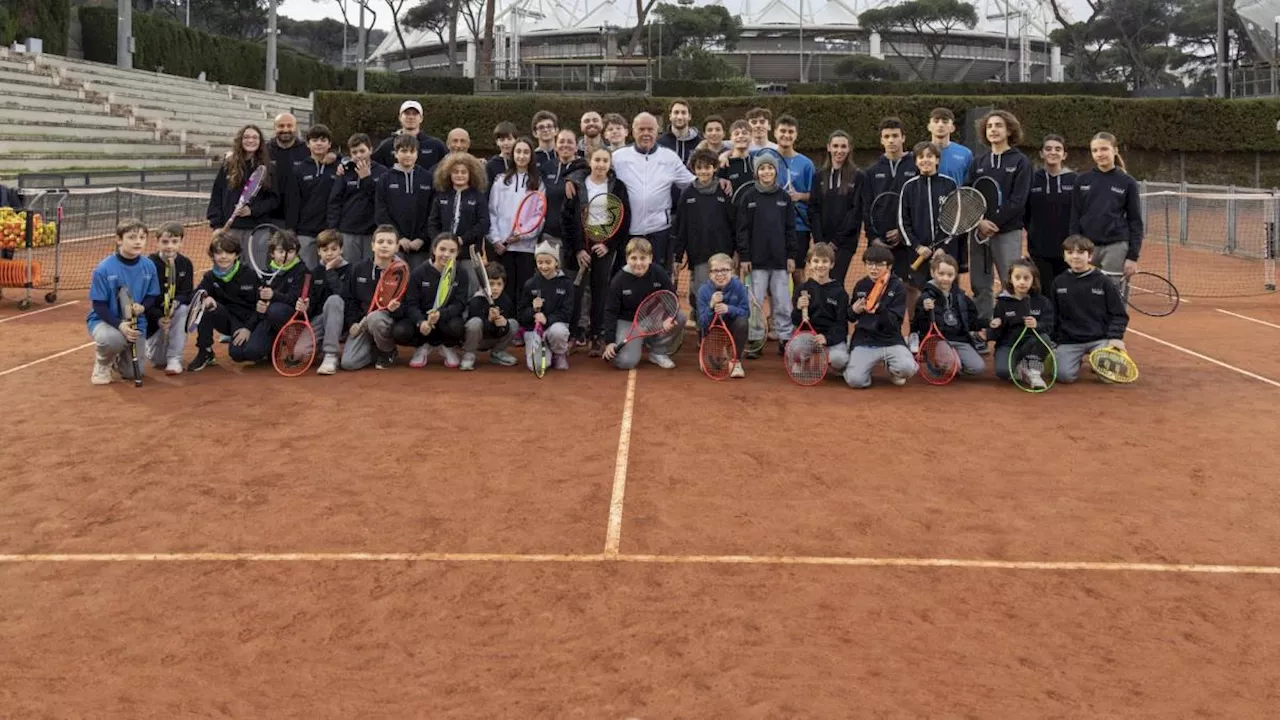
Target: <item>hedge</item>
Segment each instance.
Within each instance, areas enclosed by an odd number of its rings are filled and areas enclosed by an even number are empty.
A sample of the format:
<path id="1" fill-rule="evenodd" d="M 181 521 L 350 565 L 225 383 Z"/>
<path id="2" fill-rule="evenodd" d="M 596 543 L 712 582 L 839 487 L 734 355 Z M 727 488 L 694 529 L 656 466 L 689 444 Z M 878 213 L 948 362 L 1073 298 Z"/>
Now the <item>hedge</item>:
<path id="1" fill-rule="evenodd" d="M 857 95 L 908 96 L 915 95 L 1016 96 L 1020 95 L 1047 96 L 1075 95 L 1109 97 L 1129 97 L 1129 91 L 1124 84 L 1079 82 L 1061 83 L 988 83 L 984 82 L 956 83 L 855 81 L 839 81 L 814 83 L 789 83 L 788 95 Z"/>
<path id="2" fill-rule="evenodd" d="M 209 80 L 223 84 L 254 88 L 264 88 L 266 51 L 264 45 L 210 34 L 188 28 L 169 19 L 146 13 L 135 13 L 132 20 L 135 42 L 134 67 L 151 70 L 162 67 L 166 73 L 195 78 L 203 71 Z M 357 70 L 340 69 L 283 47 L 278 47 L 277 62 L 279 73 L 277 92 L 301 96 L 320 90 L 355 90 Z M 79 9 L 83 33 L 83 46 L 86 59 L 111 64 L 116 63 L 116 13 L 114 8 L 84 7 Z M 457 93 L 470 91 L 473 82 L 469 79 L 418 76 L 378 71 L 366 71 L 366 90 L 374 92 Z"/>
<path id="3" fill-rule="evenodd" d="M 949 107 L 961 118 L 968 109 L 995 106 L 1014 112 L 1023 126 L 1023 146 L 1038 147 L 1039 139 L 1052 132 L 1066 136 L 1068 147 L 1086 147 L 1094 133 L 1105 129 L 1119 136 L 1122 147 L 1155 151 L 1219 152 L 1280 150 L 1280 141 L 1275 130 L 1280 113 L 1280 99 L 1223 100 L 1219 99 L 1128 99 L 1089 97 L 861 96 L 764 96 L 749 98 L 691 98 L 695 120 L 716 113 L 728 119 L 740 118 L 756 104 L 771 109 L 775 116 L 785 112 L 795 115 L 801 121 L 799 149 L 808 153 L 822 150 L 828 133 L 837 128 L 849 130 L 855 150 L 879 148 L 877 124 L 884 116 L 897 115 L 907 124 L 909 142 L 922 138 L 932 108 Z M 631 117 L 644 110 L 661 116 L 671 98 L 631 96 L 592 99 L 560 96 L 477 97 L 443 96 L 424 97 L 325 92 L 317 94 L 315 105 L 316 121 L 326 123 L 339 139 L 358 131 L 382 137 L 396 130 L 398 105 L 405 99 L 421 99 L 425 110 L 424 129 L 441 137 L 456 125 L 468 129 L 478 151 L 493 151 L 492 130 L 501 120 L 512 120 L 524 131 L 535 111 L 546 108 L 560 116 L 563 125 L 577 130 L 577 118 L 588 109 Z"/>
<path id="4" fill-rule="evenodd" d="M 0 38 L 6 46 L 15 40 L 22 41 L 31 37 L 40 38 L 43 42 L 43 51 L 51 54 L 66 55 L 70 25 L 70 0 L 0 0 Z"/>

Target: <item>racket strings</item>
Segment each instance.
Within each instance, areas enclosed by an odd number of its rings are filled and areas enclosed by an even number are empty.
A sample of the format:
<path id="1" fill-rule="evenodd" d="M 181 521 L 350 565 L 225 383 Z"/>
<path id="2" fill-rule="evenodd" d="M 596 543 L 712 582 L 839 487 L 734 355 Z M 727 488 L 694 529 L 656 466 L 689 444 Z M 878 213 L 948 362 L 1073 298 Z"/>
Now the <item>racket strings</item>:
<path id="1" fill-rule="evenodd" d="M 609 238 L 616 232 L 621 223 L 623 211 L 621 201 L 614 195 L 602 195 L 592 199 L 584 209 L 583 225 L 586 233 L 591 239 L 598 242 Z"/>
<path id="2" fill-rule="evenodd" d="M 705 371 L 712 376 L 722 373 L 726 376 L 731 372 L 736 358 L 734 344 L 731 334 L 721 325 L 717 323 L 712 325 L 702 340 L 700 352 Z"/>
<path id="3" fill-rule="evenodd" d="M 1118 383 L 1129 383 L 1135 381 L 1138 376 L 1137 366 L 1127 354 L 1114 348 L 1102 348 L 1091 353 L 1090 362 L 1096 374 L 1108 381 Z"/>
<path id="4" fill-rule="evenodd" d="M 935 335 L 929 337 L 921 344 L 919 353 L 922 360 L 922 368 L 928 376 L 935 378 L 941 378 L 954 375 L 960 364 L 959 354 L 944 338 Z"/>
<path id="5" fill-rule="evenodd" d="M 643 300 L 636 312 L 635 318 L 637 327 L 646 334 L 655 334 L 662 331 L 666 321 L 677 316 L 679 308 L 679 302 L 674 294 L 666 291 L 661 291 L 652 294 Z"/>
<path id="6" fill-rule="evenodd" d="M 827 368 L 827 358 L 825 350 L 818 342 L 814 334 L 810 333 L 795 334 L 787 343 L 784 354 L 788 372 L 794 381 L 802 385 L 811 385 L 821 381 L 825 376 Z"/>
<path id="7" fill-rule="evenodd" d="M 408 274 L 402 267 L 393 266 L 382 273 L 376 292 L 376 305 L 384 307 L 400 297 L 407 286 Z"/>
<path id="8" fill-rule="evenodd" d="M 986 209 L 986 203 L 981 194 L 972 188 L 962 187 L 947 196 L 938 214 L 938 226 L 948 235 L 954 236 L 972 230 L 984 216 Z"/>

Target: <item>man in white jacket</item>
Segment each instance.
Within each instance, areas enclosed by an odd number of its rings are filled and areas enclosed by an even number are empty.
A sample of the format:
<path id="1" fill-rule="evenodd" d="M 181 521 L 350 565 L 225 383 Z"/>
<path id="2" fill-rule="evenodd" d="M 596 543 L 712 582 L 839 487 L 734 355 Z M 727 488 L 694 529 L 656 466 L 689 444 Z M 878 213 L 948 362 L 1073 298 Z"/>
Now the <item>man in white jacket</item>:
<path id="1" fill-rule="evenodd" d="M 673 204 L 678 189 L 683 189 L 693 182 L 694 176 L 674 151 L 657 145 L 658 122 L 652 114 L 645 112 L 637 115 L 633 121 L 634 144 L 617 150 L 613 154 L 613 168 L 616 175 L 626 186 L 629 198 L 631 215 L 630 229 L 632 237 L 645 237 L 654 248 L 654 259 L 668 271 L 672 269 L 669 238 Z"/>

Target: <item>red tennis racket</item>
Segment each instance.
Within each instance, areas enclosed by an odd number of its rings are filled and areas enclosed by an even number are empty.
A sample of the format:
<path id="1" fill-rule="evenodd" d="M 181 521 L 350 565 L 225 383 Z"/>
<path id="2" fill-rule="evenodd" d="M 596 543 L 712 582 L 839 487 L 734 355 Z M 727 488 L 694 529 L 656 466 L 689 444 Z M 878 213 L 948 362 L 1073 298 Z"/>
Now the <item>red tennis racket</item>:
<path id="1" fill-rule="evenodd" d="M 679 309 L 679 301 L 674 292 L 667 290 L 658 290 L 645 297 L 637 308 L 632 325 L 622 344 L 626 344 L 633 340 L 660 334 L 666 330 L 664 326 L 668 320 L 673 320 L 677 317 Z"/>
<path id="2" fill-rule="evenodd" d="M 534 191 L 526 194 L 517 208 L 509 237 L 521 237 L 533 234 L 542 226 L 548 209 L 548 205 L 545 193 L 541 191 Z"/>
<path id="3" fill-rule="evenodd" d="M 274 341 L 272 352 L 273 365 L 279 374 L 286 377 L 296 377 L 306 372 L 314 360 L 316 352 L 316 341 L 315 334 L 306 312 L 296 309 L 294 314 L 286 325 L 281 328 Z M 305 306 L 308 302 L 311 277 L 309 273 L 305 278 L 299 301 Z"/>
<path id="4" fill-rule="evenodd" d="M 787 342 L 784 353 L 784 363 L 787 373 L 796 384 L 807 387 L 816 385 L 822 382 L 828 370 L 828 359 L 826 349 L 818 340 L 818 335 L 809 322 L 807 307 L 802 310 L 802 321 L 790 340 Z"/>
<path id="5" fill-rule="evenodd" d="M 930 328 L 920 345 L 917 355 L 920 376 L 928 383 L 934 385 L 946 385 L 954 379 L 961 365 L 959 355 L 942 334 L 936 324 L 936 312 L 931 310 L 931 323 Z"/>
<path id="6" fill-rule="evenodd" d="M 732 335 L 725 324 L 721 313 L 716 313 L 701 341 L 699 351 L 699 360 L 702 371 L 712 380 L 720 381 L 730 377 L 737 361 L 737 350 Z"/>
<path id="7" fill-rule="evenodd" d="M 409 267 L 404 261 L 396 258 L 382 273 L 372 299 L 368 313 L 388 310 L 391 303 L 402 299 L 407 289 L 409 274 Z"/>

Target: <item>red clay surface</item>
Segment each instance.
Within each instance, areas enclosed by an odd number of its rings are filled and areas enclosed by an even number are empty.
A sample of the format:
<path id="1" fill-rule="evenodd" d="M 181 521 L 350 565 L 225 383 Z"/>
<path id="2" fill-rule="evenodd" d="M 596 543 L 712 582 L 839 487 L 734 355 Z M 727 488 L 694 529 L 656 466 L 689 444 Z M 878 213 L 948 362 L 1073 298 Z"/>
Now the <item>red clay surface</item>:
<path id="1" fill-rule="evenodd" d="M 585 718 L 1042 717 L 1268 717 L 1280 698 L 1280 575 L 811 566 L 580 562 L 0 562 L 0 717 L 581 717 Z M 798 388 L 788 382 L 771 345 L 742 381 L 714 383 L 699 376 L 691 343 L 668 375 L 645 363 L 638 373 L 621 540 L 624 554 L 797 555 L 1280 565 L 1275 407 L 1280 390 L 1134 335 L 1129 344 L 1144 376 L 1133 388 L 1106 387 L 1091 378 L 1033 397 L 989 378 L 942 387 Z M 229 368 L 98 389 L 88 384 L 90 349 L 4 375 L 4 450 L 0 461 L 0 553 L 316 552 L 602 553 L 627 376 L 579 355 L 571 371 L 538 381 L 526 372 L 488 367 L 468 375 L 433 367 L 284 380 L 268 368 Z M 1167 319 L 1135 319 L 1134 328 L 1280 381 L 1263 347 L 1280 342 L 1279 330 L 1216 313 L 1214 306 L 1273 319 L 1275 300 L 1249 305 L 1196 304 Z M 0 373 L 86 342 L 82 304 L 0 324 Z"/>

